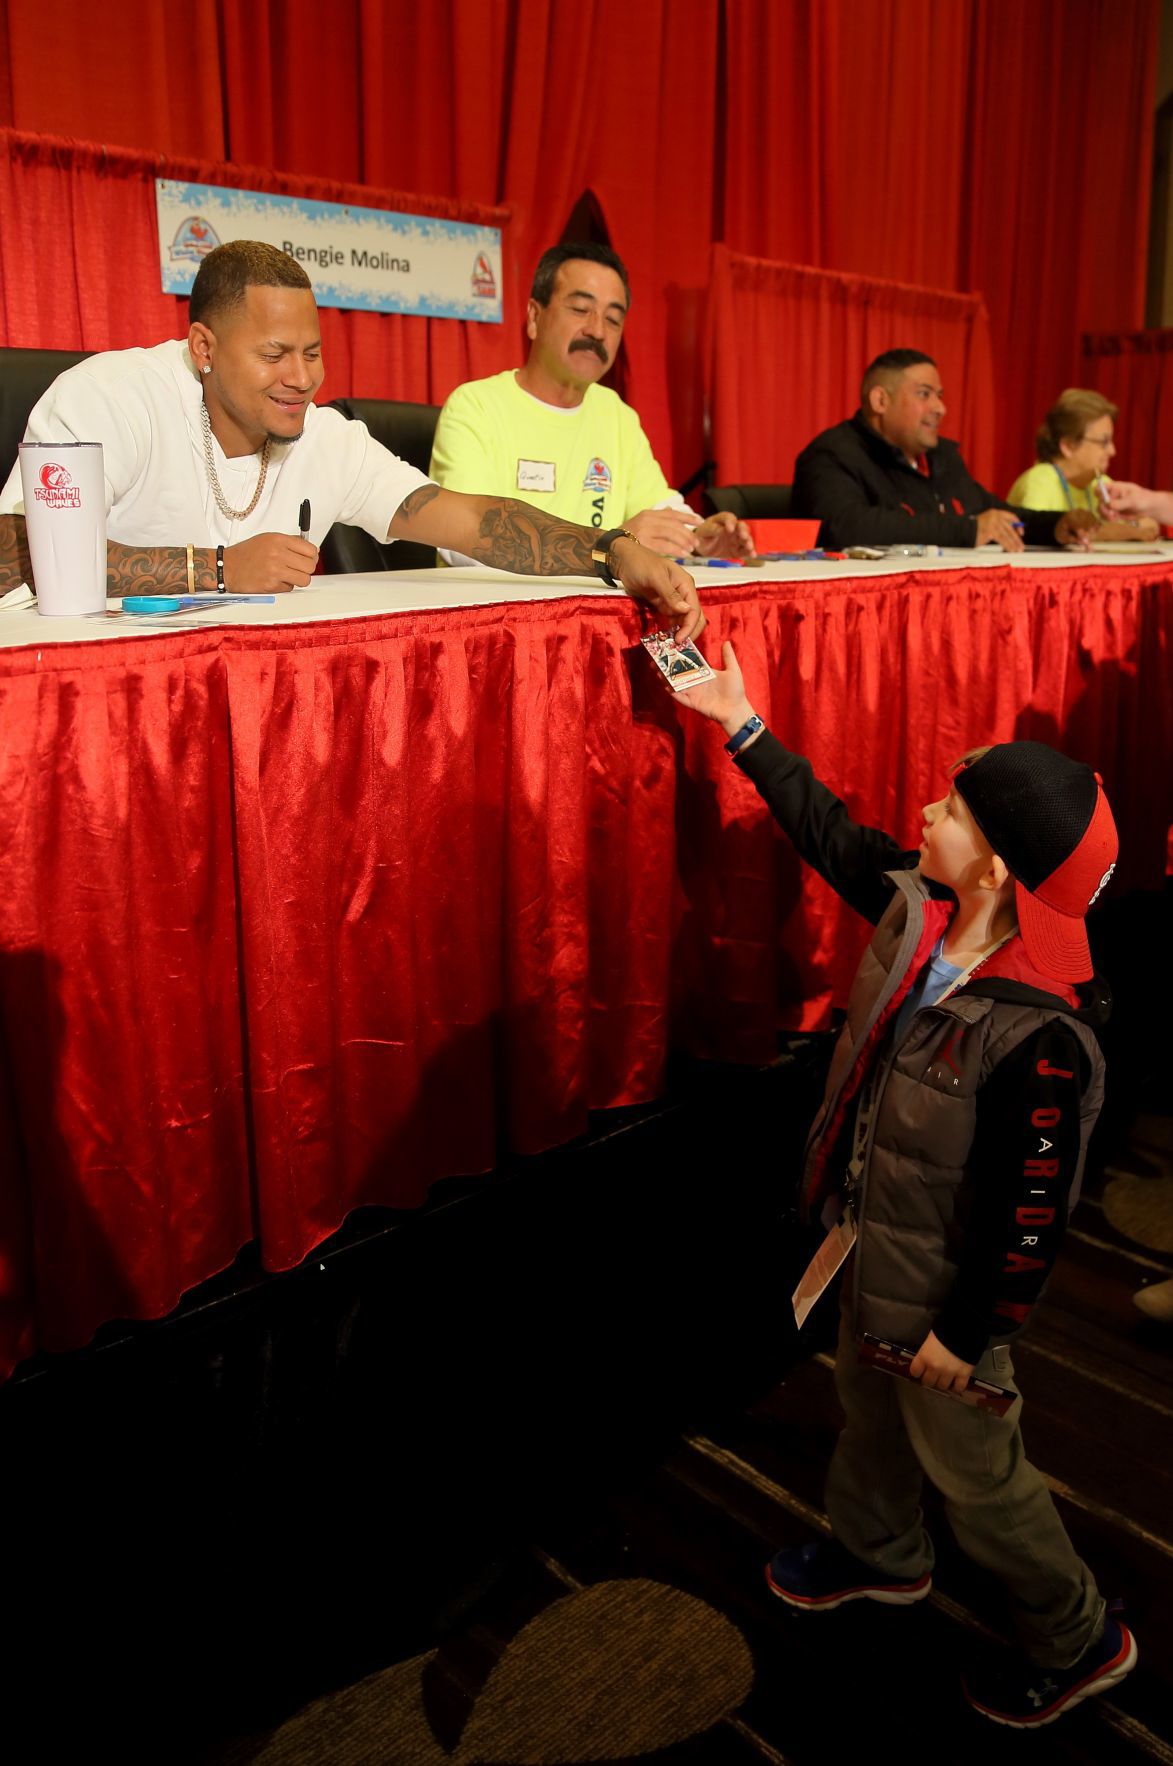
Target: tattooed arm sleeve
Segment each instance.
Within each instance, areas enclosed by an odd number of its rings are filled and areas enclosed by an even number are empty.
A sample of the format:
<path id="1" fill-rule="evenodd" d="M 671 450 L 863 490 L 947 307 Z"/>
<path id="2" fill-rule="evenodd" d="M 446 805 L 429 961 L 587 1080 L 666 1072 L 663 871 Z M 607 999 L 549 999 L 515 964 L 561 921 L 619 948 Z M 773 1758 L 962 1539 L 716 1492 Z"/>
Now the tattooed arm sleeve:
<path id="1" fill-rule="evenodd" d="M 107 542 L 107 596 L 182 593 L 187 591 L 186 547 L 135 547 Z M 0 516 L 0 594 L 24 581 L 35 587 L 23 515 Z M 215 554 L 213 548 L 194 548 L 195 588 L 200 591 L 214 591 L 216 587 Z"/>
<path id="2" fill-rule="evenodd" d="M 23 582 L 32 583 L 31 562 L 28 551 L 24 516 L 6 515 L 0 517 L 0 593 L 4 593 Z"/>
<path id="3" fill-rule="evenodd" d="M 482 563 L 517 574 L 562 575 L 595 575 L 589 551 L 598 536 L 590 529 L 548 515 L 518 500 L 450 493 L 431 483 L 412 492 L 404 501 L 390 525 L 388 538 L 409 538 L 459 552 Z"/>
<path id="4" fill-rule="evenodd" d="M 514 574 L 595 576 L 590 550 L 600 537 L 595 531 L 548 515 L 514 499 L 466 495 L 425 484 L 406 497 L 390 525 L 389 538 L 414 538 Z M 612 570 L 627 595 L 645 604 L 663 629 L 673 628 L 682 639 L 698 636 L 705 623 L 693 579 L 672 562 L 644 548 L 633 537 L 620 537 L 614 541 Z"/>

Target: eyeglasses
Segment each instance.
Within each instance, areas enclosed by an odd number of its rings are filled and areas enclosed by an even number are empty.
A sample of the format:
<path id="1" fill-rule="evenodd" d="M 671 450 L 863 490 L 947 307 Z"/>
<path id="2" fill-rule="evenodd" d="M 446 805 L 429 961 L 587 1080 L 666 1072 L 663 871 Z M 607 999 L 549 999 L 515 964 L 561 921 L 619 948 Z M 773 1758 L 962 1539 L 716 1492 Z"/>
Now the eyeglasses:
<path id="1" fill-rule="evenodd" d="M 1114 435 L 1110 434 L 1106 436 L 1099 436 L 1085 435 L 1081 436 L 1080 440 L 1094 446 L 1101 448 L 1106 448 L 1114 444 Z"/>

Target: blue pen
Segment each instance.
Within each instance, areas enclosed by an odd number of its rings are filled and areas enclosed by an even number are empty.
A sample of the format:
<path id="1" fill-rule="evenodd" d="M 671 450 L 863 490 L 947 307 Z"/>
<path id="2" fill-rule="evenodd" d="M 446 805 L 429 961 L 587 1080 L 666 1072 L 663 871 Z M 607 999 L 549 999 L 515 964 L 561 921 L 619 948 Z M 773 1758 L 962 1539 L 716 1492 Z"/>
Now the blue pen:
<path id="1" fill-rule="evenodd" d="M 743 561 L 723 558 L 706 558 L 695 555 L 676 558 L 672 561 L 682 565 L 699 566 L 707 568 L 740 568 Z"/>

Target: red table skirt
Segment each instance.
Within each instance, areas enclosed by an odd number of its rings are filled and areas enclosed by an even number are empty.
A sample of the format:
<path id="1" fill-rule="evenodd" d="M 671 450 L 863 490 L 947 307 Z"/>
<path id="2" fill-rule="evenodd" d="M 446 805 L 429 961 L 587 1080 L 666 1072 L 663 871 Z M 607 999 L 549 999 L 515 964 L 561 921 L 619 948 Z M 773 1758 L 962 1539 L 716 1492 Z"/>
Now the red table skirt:
<path id="1" fill-rule="evenodd" d="M 724 756 L 720 731 L 676 707 L 635 645 L 639 618 L 625 601 L 572 599 L 304 626 L 213 630 L 0 653 L 0 1374 L 36 1349 L 80 1346 L 108 1318 L 160 1316 L 255 1237 L 270 1270 L 294 1265 L 360 1204 L 419 1205 L 437 1177 L 489 1170 L 503 1146 L 531 1154 L 579 1133 L 591 1108 L 649 1099 L 661 1088 L 670 1046 L 732 1061 L 768 1058 L 779 1026 L 818 1027 L 845 992 L 866 932 L 821 882 L 803 874 L 749 784 Z M 972 744 L 1023 735 L 1053 741 L 1101 769 L 1124 840 L 1116 889 L 1161 882 L 1173 771 L 1170 646 L 1173 569 L 1140 564 L 1108 569 L 975 569 L 710 591 L 708 646 L 735 640 L 753 703 L 863 817 L 916 844 L 922 804 L 942 792 L 950 762 Z"/>

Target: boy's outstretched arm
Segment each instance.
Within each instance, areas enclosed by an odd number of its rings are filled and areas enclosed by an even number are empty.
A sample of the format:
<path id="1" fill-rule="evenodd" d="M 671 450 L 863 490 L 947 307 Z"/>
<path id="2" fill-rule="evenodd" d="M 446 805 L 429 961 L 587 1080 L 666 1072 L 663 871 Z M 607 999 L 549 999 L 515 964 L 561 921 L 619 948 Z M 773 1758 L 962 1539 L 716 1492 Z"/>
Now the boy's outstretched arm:
<path id="1" fill-rule="evenodd" d="M 904 850 L 888 833 L 854 822 L 843 802 L 815 777 L 808 760 L 789 751 L 765 728 L 738 748 L 734 761 L 754 784 L 801 857 L 817 871 L 847 903 L 872 923 L 878 921 L 891 900 L 892 885 L 884 873 L 914 866 L 917 854 Z M 756 715 L 746 693 L 742 675 L 732 644 L 723 644 L 724 669 L 715 669 L 714 678 L 679 691 L 675 696 L 678 702 L 718 723 L 731 739 Z"/>
<path id="2" fill-rule="evenodd" d="M 934 1335 L 947 1352 L 975 1364 L 991 1340 L 1011 1336 L 1025 1324 L 1050 1274 L 1066 1228 L 1071 1194 L 1080 1170 L 1080 1115 L 1086 1058 L 1075 1034 L 1059 1021 L 1046 1026 L 998 1066 L 978 1095 L 978 1120 L 969 1166 L 973 1200 L 956 1282 L 935 1323 Z"/>

